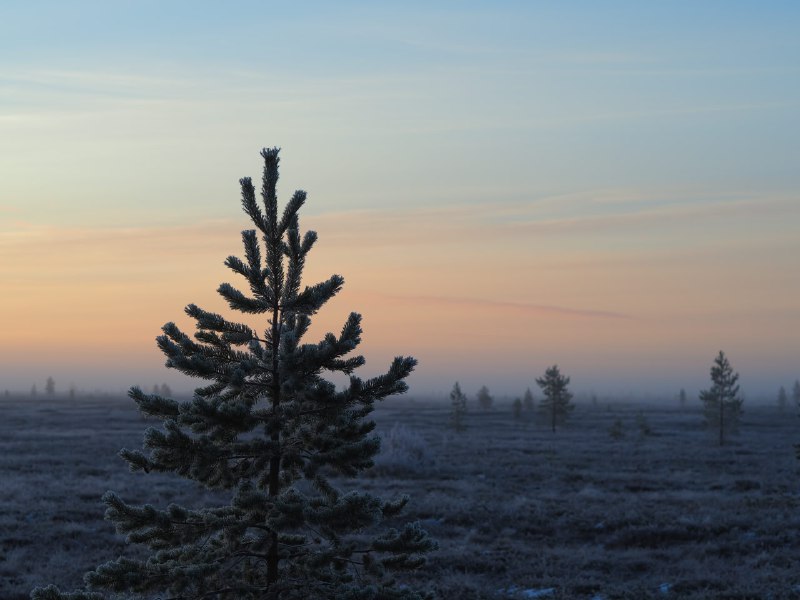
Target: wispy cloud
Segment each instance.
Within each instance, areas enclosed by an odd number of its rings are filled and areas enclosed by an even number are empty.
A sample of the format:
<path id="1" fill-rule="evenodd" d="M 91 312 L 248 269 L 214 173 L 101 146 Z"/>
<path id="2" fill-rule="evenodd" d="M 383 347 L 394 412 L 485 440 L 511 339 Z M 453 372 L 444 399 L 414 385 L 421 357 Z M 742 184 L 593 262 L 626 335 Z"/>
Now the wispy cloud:
<path id="1" fill-rule="evenodd" d="M 434 305 L 438 307 L 464 307 L 476 309 L 509 310 L 518 311 L 543 316 L 557 316 L 614 319 L 632 319 L 630 315 L 619 312 L 528 303 L 463 297 L 403 295 L 368 294 L 379 298 L 418 305 Z"/>
<path id="2" fill-rule="evenodd" d="M 336 239 L 358 237 L 360 243 L 383 245 L 414 243 L 480 243 L 492 240 L 523 236 L 562 236 L 566 234 L 612 234 L 627 231 L 643 232 L 647 227 L 665 231 L 668 227 L 682 224 L 748 217 L 800 216 L 800 199 L 792 195 L 768 195 L 716 194 L 708 196 L 687 193 L 670 197 L 668 193 L 652 195 L 629 192 L 616 196 L 600 191 L 596 205 L 590 192 L 566 196 L 549 197 L 513 202 L 454 204 L 425 208 L 361 210 L 319 214 L 313 217 L 313 223 L 329 237 Z"/>

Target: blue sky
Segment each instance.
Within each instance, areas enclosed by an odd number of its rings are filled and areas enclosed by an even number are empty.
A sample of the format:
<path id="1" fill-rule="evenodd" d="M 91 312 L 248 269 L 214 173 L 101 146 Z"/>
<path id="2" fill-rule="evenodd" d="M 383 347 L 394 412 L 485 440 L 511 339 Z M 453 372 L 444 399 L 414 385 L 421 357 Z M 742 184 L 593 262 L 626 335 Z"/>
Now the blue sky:
<path id="1" fill-rule="evenodd" d="M 486 314 L 523 320 L 517 327 L 541 348 L 527 365 L 516 356 L 525 339 L 509 342 L 486 331 L 473 360 L 488 367 L 466 384 L 518 388 L 556 360 L 586 389 L 668 388 L 680 379 L 700 387 L 720 346 L 761 391 L 799 377 L 798 343 L 784 333 L 798 326 L 800 191 L 800 78 L 799 5 L 787 2 L 446 3 L 80 2 L 5 2 L 0 9 L 0 239 L 7 321 L 41 323 L 42 332 L 56 326 L 30 308 L 45 294 L 79 298 L 77 285 L 107 289 L 107 302 L 122 302 L 126 282 L 141 287 L 151 279 L 190 289 L 147 307 L 141 326 L 154 325 L 145 338 L 119 338 L 138 358 L 115 379 L 163 378 L 152 340 L 159 325 L 216 287 L 222 272 L 184 279 L 199 243 L 215 266 L 237 247 L 236 230 L 247 226 L 237 209 L 237 179 L 258 173 L 257 149 L 268 144 L 283 147 L 282 192 L 304 187 L 311 194 L 305 217 L 332 246 L 318 251 L 319 271 L 353 272 L 351 301 L 381 314 L 386 306 L 373 293 L 398 286 L 406 321 L 441 310 L 461 317 L 439 331 L 434 317 L 409 350 L 394 349 L 392 323 L 376 326 L 374 351 L 380 359 L 400 351 L 420 354 L 419 388 L 447 389 L 466 359 L 442 359 L 448 349 L 434 342 L 470 328 Z M 593 328 L 579 319 L 556 326 L 544 316 L 513 317 L 517 305 L 629 315 L 630 339 L 599 327 L 588 350 L 580 339 Z M 59 366 L 58 351 L 38 366 L 36 344 L 17 332 L 8 341 L 23 344 L 12 381 L 20 387 L 46 369 L 92 380 L 91 367 Z M 653 348 L 652 359 L 632 375 L 622 366 L 644 346 Z M 679 335 L 699 331 L 693 322 L 706 323 L 707 333 L 682 352 Z M 468 282 L 476 268 L 491 269 L 491 287 Z M 48 251 L 63 255 L 58 274 L 46 271 Z M 142 251 L 142 264 L 128 250 L 103 247 L 121 240 Z M 234 232 L 230 245 L 209 235 L 211 226 Z M 611 344 L 615 361 L 598 366 L 593 358 Z M 85 339 L 95 349 L 113 316 Z M 18 260 L 43 252 L 34 274 Z M 381 259 L 383 263 L 363 259 L 363 239 Z M 124 265 L 101 262 L 117 251 Z M 109 292 L 109 271 L 121 278 Z M 73 322 L 92 328 L 88 314 Z"/>

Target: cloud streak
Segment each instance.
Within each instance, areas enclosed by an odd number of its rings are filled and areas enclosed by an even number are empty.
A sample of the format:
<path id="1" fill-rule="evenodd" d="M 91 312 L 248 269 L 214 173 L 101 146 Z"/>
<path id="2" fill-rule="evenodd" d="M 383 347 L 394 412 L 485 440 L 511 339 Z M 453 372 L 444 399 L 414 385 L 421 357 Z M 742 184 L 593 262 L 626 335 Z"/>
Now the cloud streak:
<path id="1" fill-rule="evenodd" d="M 510 310 L 519 311 L 540 316 L 551 316 L 555 315 L 567 317 L 576 317 L 610 319 L 632 319 L 630 315 L 619 312 L 547 305 L 519 302 L 491 300 L 476 298 L 463 297 L 404 295 L 369 294 L 376 297 L 387 300 L 414 304 L 430 305 L 445 308 L 458 306 L 482 310 Z"/>

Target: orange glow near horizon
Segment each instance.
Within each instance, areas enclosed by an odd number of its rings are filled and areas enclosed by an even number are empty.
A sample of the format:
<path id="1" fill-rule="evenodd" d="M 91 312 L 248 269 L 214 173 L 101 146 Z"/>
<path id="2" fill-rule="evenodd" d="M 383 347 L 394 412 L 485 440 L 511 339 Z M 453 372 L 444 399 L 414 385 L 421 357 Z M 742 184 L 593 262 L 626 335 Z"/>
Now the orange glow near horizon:
<path id="1" fill-rule="evenodd" d="M 426 388 L 444 388 L 451 379 L 540 370 L 551 363 L 563 363 L 587 379 L 604 371 L 678 369 L 696 362 L 700 372 L 719 346 L 747 360 L 780 360 L 795 342 L 786 323 L 797 323 L 798 282 L 784 279 L 794 260 L 786 251 L 794 241 L 779 235 L 734 246 L 689 245 L 679 252 L 656 241 L 633 255 L 613 248 L 618 229 L 631 226 L 623 221 L 587 230 L 583 223 L 561 224 L 560 236 L 535 234 L 523 226 L 485 223 L 495 212 L 486 208 L 474 211 L 362 212 L 314 215 L 300 221 L 318 230 L 321 239 L 309 257 L 305 283 L 317 282 L 335 272 L 346 275 L 345 290 L 317 315 L 309 340 L 329 330 L 338 331 L 351 309 L 364 314 L 366 373 L 378 373 L 395 354 L 410 354 L 420 358 L 419 376 Z M 152 342 L 164 322 L 172 320 L 191 333 L 194 325 L 181 311 L 190 302 L 230 316 L 230 311 L 214 291 L 220 282 L 242 283 L 221 264 L 228 254 L 242 255 L 238 231 L 247 221 L 229 220 L 174 227 L 107 230 L 32 227 L 0 235 L 0 246 L 5 257 L 0 275 L 6 283 L 2 304 L 4 343 L 0 351 L 3 364 L 12 369 L 35 363 L 80 372 L 98 363 L 104 369 L 154 373 L 164 361 Z M 651 226 L 651 239 L 676 234 Z M 762 290 L 780 287 L 786 295 L 765 297 Z M 647 222 L 635 224 L 647 236 Z M 728 225 L 740 226 L 734 214 Z"/>

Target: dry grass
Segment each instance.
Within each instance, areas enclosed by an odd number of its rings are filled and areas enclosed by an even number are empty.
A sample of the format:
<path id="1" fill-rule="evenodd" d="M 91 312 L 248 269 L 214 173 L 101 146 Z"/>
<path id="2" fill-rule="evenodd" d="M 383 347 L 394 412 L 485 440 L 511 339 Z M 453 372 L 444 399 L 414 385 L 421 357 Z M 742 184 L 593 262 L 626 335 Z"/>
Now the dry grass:
<path id="1" fill-rule="evenodd" d="M 700 410 L 633 406 L 578 406 L 567 428 L 555 434 L 528 419 L 514 420 L 509 406 L 467 416 L 467 431 L 457 435 L 448 429 L 449 405 L 403 399 L 387 401 L 374 415 L 387 440 L 386 453 L 367 476 L 342 486 L 356 485 L 384 496 L 408 492 L 413 498 L 406 517 L 421 519 L 442 546 L 415 578 L 447 599 L 492 598 L 769 599 L 800 598 L 800 482 L 793 444 L 800 441 L 799 419 L 770 408 L 745 407 L 740 436 L 721 449 L 701 426 Z M 130 474 L 115 453 L 122 447 L 139 447 L 143 429 L 155 423 L 142 421 L 129 400 L 32 400 L 0 399 L 0 599 L 23 599 L 34 585 L 53 582 L 68 590 L 80 586 L 83 571 L 129 550 L 103 519 L 99 498 L 106 489 L 118 491 L 126 500 L 164 505 L 172 501 L 197 506 L 213 501 L 211 494 L 169 476 Z M 608 432 L 619 418 L 626 436 L 614 440 Z M 637 414 L 641 409 L 652 434 L 644 436 Z"/>

